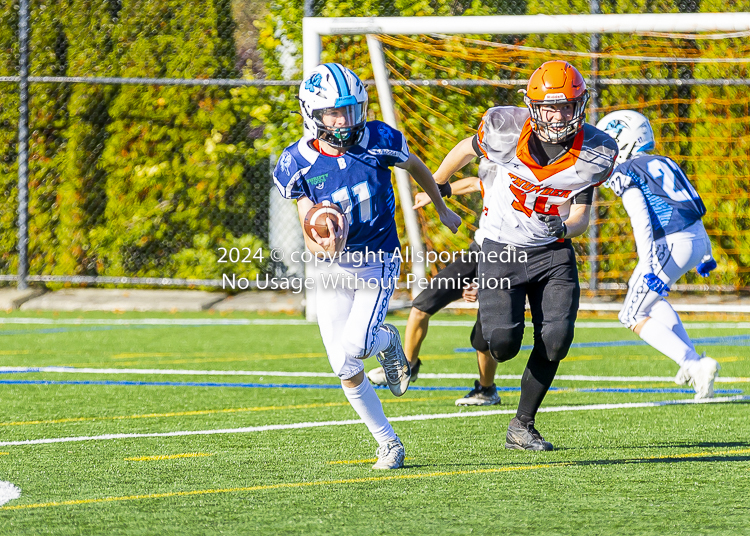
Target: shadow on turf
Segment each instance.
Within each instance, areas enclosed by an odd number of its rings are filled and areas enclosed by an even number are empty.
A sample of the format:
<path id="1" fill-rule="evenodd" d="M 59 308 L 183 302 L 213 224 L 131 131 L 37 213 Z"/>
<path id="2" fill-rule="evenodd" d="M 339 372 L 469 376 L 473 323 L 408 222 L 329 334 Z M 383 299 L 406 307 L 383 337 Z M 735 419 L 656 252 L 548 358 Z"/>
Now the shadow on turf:
<path id="1" fill-rule="evenodd" d="M 477 467 L 495 467 L 499 468 L 511 466 L 527 466 L 531 463 L 553 467 L 591 466 L 600 466 L 642 464 L 668 464 L 684 462 L 750 462 L 750 455 L 718 455 L 708 453 L 704 456 L 682 457 L 678 454 L 670 456 L 618 459 L 612 460 L 603 459 L 597 460 L 583 460 L 561 461 L 543 462 L 537 457 L 533 462 L 529 460 L 525 462 L 498 463 L 444 464 L 448 466 Z M 428 464 L 409 464 L 404 466 L 405 469 L 419 469 L 435 466 Z M 745 442 L 736 444 L 722 444 L 726 445 L 745 446 Z"/>
<path id="2" fill-rule="evenodd" d="M 650 444 L 646 445 L 624 446 L 618 446 L 617 450 L 636 449 L 657 449 L 680 448 L 727 448 L 750 447 L 750 442 L 683 442 L 685 443 L 676 442 L 662 445 L 654 445 Z M 562 448 L 558 450 L 577 450 L 575 449 L 568 449 Z"/>
<path id="3" fill-rule="evenodd" d="M 745 462 L 750 461 L 750 455 L 739 455 L 706 453 L 704 456 L 697 453 L 688 457 L 680 454 L 636 458 L 614 459 L 584 460 L 558 461 L 552 461 L 545 464 L 552 466 L 605 466 L 610 465 L 674 463 L 685 462 Z M 677 446 L 686 448 L 695 447 L 723 448 L 732 447 L 746 447 L 750 444 L 745 442 L 733 442 L 731 443 L 701 443 L 674 445 L 663 447 L 650 446 L 649 448 L 673 448 Z M 527 465 L 528 462 L 513 462 L 507 465 L 519 466 Z M 538 457 L 533 463 L 541 463 Z"/>
<path id="4" fill-rule="evenodd" d="M 617 460 L 584 460 L 568 462 L 555 462 L 549 464 L 551 465 L 593 466 L 621 465 L 634 464 L 652 464 L 690 462 L 745 462 L 750 461 L 750 455 L 722 455 L 708 454 L 704 456 L 697 456 L 684 458 L 677 455 L 673 457 L 667 456 L 656 458 L 636 458 Z"/>

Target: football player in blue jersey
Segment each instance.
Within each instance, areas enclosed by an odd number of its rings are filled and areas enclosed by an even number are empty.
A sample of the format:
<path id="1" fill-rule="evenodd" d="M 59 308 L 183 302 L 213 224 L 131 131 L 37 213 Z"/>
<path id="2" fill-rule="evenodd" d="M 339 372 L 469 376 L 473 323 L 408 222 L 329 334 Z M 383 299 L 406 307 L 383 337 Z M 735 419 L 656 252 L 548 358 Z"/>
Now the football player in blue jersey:
<path id="1" fill-rule="evenodd" d="M 368 97 L 363 83 L 351 70 L 335 63 L 319 65 L 303 79 L 299 92 L 301 114 L 304 120 L 304 137 L 284 150 L 274 171 L 274 180 L 283 197 L 296 200 L 301 223 L 314 204 L 325 201 L 336 204 L 343 212 L 336 227 L 329 223 L 329 237 L 323 238 L 313 230 L 313 238 L 305 234 L 306 246 L 313 252 L 335 257 L 333 262 L 320 263 L 321 276 L 315 288 L 318 322 L 330 364 L 340 379 L 345 395 L 379 444 L 374 470 L 403 468 L 404 447 L 385 416 L 379 399 L 370 383 L 365 380 L 363 359 L 375 354 L 385 371 L 393 395 L 401 396 L 409 386 L 410 369 L 396 328 L 383 322 L 400 271 L 400 256 L 395 254 L 400 247 L 395 220 L 395 198 L 391 180 L 391 166 L 398 166 L 408 171 L 433 200 L 442 222 L 455 233 L 462 220 L 445 205 L 430 171 L 418 157 L 410 153 L 404 135 L 381 121 L 366 121 Z"/>
<path id="2" fill-rule="evenodd" d="M 650 345 L 676 362 L 681 367 L 675 380 L 679 385 L 691 384 L 696 392 L 695 399 L 713 398 L 713 386 L 720 367 L 716 360 L 698 354 L 675 310 L 665 299 L 672 284 L 693 268 L 704 278 L 717 266 L 711 254 L 711 244 L 701 220 L 706 210 L 701 198 L 678 165 L 671 158 L 647 153 L 654 149 L 654 135 L 647 118 L 635 111 L 623 110 L 608 114 L 599 121 L 597 128 L 606 132 L 617 141 L 620 150 L 615 171 L 607 184 L 622 200 L 632 224 L 639 261 L 629 281 L 629 289 L 619 320 Z"/>

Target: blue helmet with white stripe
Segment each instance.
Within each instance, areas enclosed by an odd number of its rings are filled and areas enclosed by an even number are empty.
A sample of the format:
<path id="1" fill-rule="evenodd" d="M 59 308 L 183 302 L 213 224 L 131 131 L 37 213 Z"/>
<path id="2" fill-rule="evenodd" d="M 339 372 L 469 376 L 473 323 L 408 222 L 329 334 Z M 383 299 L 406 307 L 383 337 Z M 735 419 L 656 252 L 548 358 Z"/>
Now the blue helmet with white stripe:
<path id="1" fill-rule="evenodd" d="M 299 95 L 300 105 L 306 133 L 316 139 L 320 139 L 333 146 L 344 148 L 353 146 L 358 142 L 365 128 L 368 96 L 364 85 L 354 72 L 337 63 L 326 63 L 318 66 L 306 76 L 300 86 Z"/>

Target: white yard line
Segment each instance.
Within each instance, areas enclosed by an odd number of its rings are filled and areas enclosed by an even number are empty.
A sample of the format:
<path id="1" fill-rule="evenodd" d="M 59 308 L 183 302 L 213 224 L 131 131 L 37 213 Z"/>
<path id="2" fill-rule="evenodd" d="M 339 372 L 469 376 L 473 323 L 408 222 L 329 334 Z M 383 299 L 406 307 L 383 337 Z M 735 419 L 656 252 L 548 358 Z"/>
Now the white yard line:
<path id="1" fill-rule="evenodd" d="M 319 378 L 338 378 L 334 373 L 316 372 L 262 371 L 204 370 L 167 369 L 104 368 L 86 368 L 50 366 L 44 367 L 23 367 L 1 366 L 0 373 L 30 373 L 37 372 L 118 375 L 159 375 L 204 376 L 239 376 Z M 663 377 L 647 376 L 596 376 L 574 375 L 557 375 L 556 380 L 599 382 L 674 382 L 674 376 Z M 478 374 L 466 373 L 420 373 L 418 378 L 439 380 L 448 379 L 476 379 Z M 716 383 L 750 383 L 750 378 L 740 377 L 718 377 Z M 507 380 L 520 380 L 522 375 L 496 375 L 496 379 Z"/>
<path id="2" fill-rule="evenodd" d="M 122 439 L 189 436 L 204 435 L 233 434 L 260 432 L 279 430 L 288 430 L 348 425 L 363 424 L 361 420 L 352 420 L 311 422 L 307 422 L 226 429 L 167 432 L 161 433 L 110 434 L 95 436 L 80 436 L 0 442 L 0 446 L 17 446 Z M 542 408 L 538 412 L 555 412 L 627 409 L 698 404 L 712 404 L 745 401 L 750 401 L 750 396 L 740 396 L 722 397 L 705 400 L 686 399 L 651 402 L 611 404 L 599 404 L 575 406 L 562 406 Z M 392 422 L 421 421 L 442 419 L 480 417 L 516 413 L 515 409 L 500 410 L 470 411 L 447 413 L 414 415 L 388 418 Z"/>
<path id="3" fill-rule="evenodd" d="M 0 318 L 0 324 L 35 325 L 150 325 L 173 326 L 246 326 L 258 325 L 281 326 L 316 325 L 316 323 L 300 319 L 217 319 L 213 318 L 199 319 L 147 318 L 119 319 L 102 319 L 80 318 L 61 319 L 21 317 Z M 684 322 L 685 327 L 696 329 L 750 329 L 750 322 L 717 322 L 713 323 L 699 322 Z M 429 323 L 434 326 L 451 327 L 473 327 L 475 320 L 433 320 Z M 616 328 L 625 329 L 619 322 L 588 322 L 576 322 L 576 327 L 583 328 L 604 328 L 609 329 Z M 393 324 L 405 326 L 407 320 L 394 320 Z"/>
<path id="4" fill-rule="evenodd" d="M 12 500 L 19 498 L 21 494 L 21 490 L 16 486 L 9 482 L 4 481 L 0 481 L 0 506 Z"/>

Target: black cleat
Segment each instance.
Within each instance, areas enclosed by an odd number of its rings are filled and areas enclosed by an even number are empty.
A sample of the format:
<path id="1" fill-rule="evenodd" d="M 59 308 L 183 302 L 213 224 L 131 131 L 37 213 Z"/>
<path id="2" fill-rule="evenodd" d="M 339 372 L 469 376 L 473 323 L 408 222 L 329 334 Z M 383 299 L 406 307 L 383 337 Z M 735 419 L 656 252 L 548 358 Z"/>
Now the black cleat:
<path id="1" fill-rule="evenodd" d="M 545 440 L 535 428 L 533 419 L 527 425 L 515 417 L 510 422 L 508 428 L 505 447 L 508 449 L 519 450 L 546 451 L 553 451 L 553 445 Z"/>
<path id="2" fill-rule="evenodd" d="M 418 357 L 415 365 L 411 366 L 411 375 L 410 382 L 413 382 L 412 383 L 416 381 L 418 377 L 418 373 L 421 365 L 421 361 Z"/>

